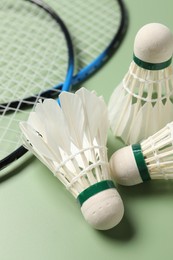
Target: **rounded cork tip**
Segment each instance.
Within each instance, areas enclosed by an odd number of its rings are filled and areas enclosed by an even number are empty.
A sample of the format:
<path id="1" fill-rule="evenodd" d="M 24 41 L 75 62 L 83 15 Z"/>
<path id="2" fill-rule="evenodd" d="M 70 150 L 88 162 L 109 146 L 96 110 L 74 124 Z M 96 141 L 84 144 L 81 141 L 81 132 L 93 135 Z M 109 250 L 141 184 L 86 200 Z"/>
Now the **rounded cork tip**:
<path id="1" fill-rule="evenodd" d="M 138 184 L 143 182 L 138 169 L 133 152 L 132 147 L 133 146 L 127 146 L 120 149 L 113 154 L 109 162 L 111 171 L 112 177 L 117 183 L 126 186 L 130 186 Z"/>
<path id="2" fill-rule="evenodd" d="M 124 208 L 122 200 L 119 194 L 115 188 L 111 188 L 100 192 L 91 197 L 83 203 L 82 207 L 81 208 L 82 213 L 86 221 L 94 228 L 100 230 L 107 230 L 112 228 L 118 224 L 121 220 L 123 216 L 124 212 Z"/>
<path id="3" fill-rule="evenodd" d="M 157 64 L 158 63 L 162 63 L 167 61 L 172 58 L 173 50 L 173 35 L 169 28 L 162 24 L 158 23 L 151 23 L 144 25 L 138 32 L 135 38 L 134 45 L 134 55 L 139 59 L 145 62 Z"/>

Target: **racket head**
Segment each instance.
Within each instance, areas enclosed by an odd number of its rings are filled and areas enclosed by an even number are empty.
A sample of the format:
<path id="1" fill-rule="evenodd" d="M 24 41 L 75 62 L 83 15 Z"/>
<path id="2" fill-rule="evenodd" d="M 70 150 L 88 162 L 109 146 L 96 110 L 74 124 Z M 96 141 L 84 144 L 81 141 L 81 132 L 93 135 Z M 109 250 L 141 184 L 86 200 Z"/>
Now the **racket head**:
<path id="1" fill-rule="evenodd" d="M 86 1 L 77 0 L 73 1 L 68 0 L 64 1 L 58 0 L 47 0 L 48 4 L 53 7 L 54 10 L 61 14 L 71 33 L 75 49 L 76 60 L 75 61 L 76 65 L 75 74 L 72 79 L 72 84 L 73 86 L 82 82 L 99 69 L 112 55 L 119 47 L 124 37 L 128 23 L 128 17 L 126 8 L 122 0 L 98 0 L 94 1 L 90 0 Z M 20 157 L 23 154 L 17 148 L 17 150 L 0 162 L 0 168 L 5 166 Z M 55 94 L 57 90 L 62 89 L 64 83 L 60 83 L 56 88 Z M 45 89 L 43 95 L 47 96 L 47 92 Z M 53 99 L 55 95 L 52 95 Z"/>
<path id="2" fill-rule="evenodd" d="M 57 97 L 61 91 L 68 91 L 70 87 L 74 68 L 74 57 L 72 40 L 67 28 L 62 20 L 53 9 L 41 1 L 37 0 L 2 0 L 0 3 L 0 18 L 2 22 L 0 25 L 0 32 L 1 36 L 0 53 L 1 64 L 0 85 L 1 92 L 0 101 L 0 142 L 3 148 L 0 151 L 0 168 L 2 169 L 13 161 L 22 156 L 27 151 L 21 146 L 20 133 L 18 125 L 19 121 L 26 119 L 31 110 L 40 98 Z"/>

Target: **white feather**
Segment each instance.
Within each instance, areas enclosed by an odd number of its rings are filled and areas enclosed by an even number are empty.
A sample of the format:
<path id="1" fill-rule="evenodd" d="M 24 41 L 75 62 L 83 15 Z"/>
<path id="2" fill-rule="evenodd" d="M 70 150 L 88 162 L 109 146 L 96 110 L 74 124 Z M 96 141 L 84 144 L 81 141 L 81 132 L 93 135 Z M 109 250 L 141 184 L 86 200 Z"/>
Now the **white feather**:
<path id="1" fill-rule="evenodd" d="M 70 130 L 70 136 L 73 143 L 80 148 L 82 147 L 83 134 L 84 124 L 84 115 L 82 102 L 78 96 L 71 93 L 66 92 L 62 92 L 60 96 L 60 100 L 61 108 L 62 108 L 65 119 L 66 124 Z"/>
<path id="2" fill-rule="evenodd" d="M 55 100 L 49 99 L 43 101 L 37 104 L 34 112 L 31 113 L 27 122 L 21 122 L 20 126 L 24 136 L 24 145 L 30 150 L 56 175 L 70 191 L 75 197 L 82 191 L 91 185 L 101 180 L 110 179 L 110 175 L 107 158 L 106 147 L 108 124 L 107 108 L 102 98 L 97 97 L 95 93 L 87 91 L 86 89 L 82 88 L 74 94 L 70 93 L 60 93 L 60 99 L 61 109 Z"/>
<path id="3" fill-rule="evenodd" d="M 173 120 L 173 105 L 172 101 L 173 97 L 173 72 L 170 67 L 165 69 L 161 72 L 153 71 L 145 75 L 146 79 L 139 78 L 140 74 L 141 77 L 143 69 L 134 70 L 136 66 L 133 61 L 129 70 L 129 77 L 126 75 L 124 80 L 126 80 L 125 84 L 126 88 L 123 89 L 123 83 L 118 86 L 115 90 L 110 98 L 108 106 L 109 116 L 111 128 L 114 135 L 121 138 L 126 144 L 130 144 L 138 142 L 146 138 L 163 127 L 167 123 Z M 168 72 L 165 72 L 165 70 L 169 70 L 169 77 L 167 76 Z M 139 74 L 134 74 L 137 70 Z M 167 79 L 167 78 L 169 78 L 169 83 Z M 148 83 L 151 81 L 152 83 Z"/>
<path id="4" fill-rule="evenodd" d="M 87 139 L 91 141 L 89 142 L 92 142 L 96 135 L 100 125 L 101 124 L 102 124 L 104 128 L 104 124 L 106 124 L 106 129 L 107 127 L 107 122 L 104 122 L 105 117 L 103 117 L 104 111 L 107 110 L 105 103 L 100 99 L 99 103 L 99 107 L 97 104 L 98 104 L 98 98 L 94 92 L 89 92 L 85 89 L 80 89 L 80 90 L 75 93 L 80 97 L 80 98 L 83 104 L 83 108 L 85 117 L 85 132 L 87 136 Z M 95 121 L 97 117 L 97 124 Z"/>

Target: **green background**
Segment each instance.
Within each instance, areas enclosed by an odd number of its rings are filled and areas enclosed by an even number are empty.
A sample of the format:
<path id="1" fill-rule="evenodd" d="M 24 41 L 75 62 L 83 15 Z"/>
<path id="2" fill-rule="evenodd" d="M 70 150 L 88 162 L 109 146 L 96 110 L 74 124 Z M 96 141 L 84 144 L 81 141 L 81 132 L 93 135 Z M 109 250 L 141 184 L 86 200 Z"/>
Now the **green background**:
<path id="1" fill-rule="evenodd" d="M 28 163 L 16 169 L 17 174 L 6 180 L 0 179 L 0 260 L 44 260 L 67 259 L 79 260 L 98 259 L 100 260 L 107 259 L 111 260 L 116 259 L 126 260 L 125 259 L 141 260 L 148 259 L 173 259 L 173 181 L 155 181 L 132 187 L 125 187 L 117 186 L 125 205 L 125 214 L 122 221 L 118 226 L 111 230 L 104 232 L 94 230 L 84 221 L 79 208 L 74 199 L 51 173 L 36 158 L 30 157 Z M 112 92 L 127 71 L 132 58 L 133 46 L 134 37 L 139 28 L 145 24 L 151 22 L 160 22 L 166 25 L 173 31 L 173 4 L 172 0 L 151 0 L 139 1 L 125 0 L 128 9 L 130 20 L 128 31 L 123 43 L 116 54 L 112 58 L 104 67 L 89 80 L 82 85 L 88 89 L 95 89 L 97 93 L 103 95 L 107 103 Z M 123 145 L 113 138 L 109 132 L 108 145 L 109 156 L 117 149 Z"/>

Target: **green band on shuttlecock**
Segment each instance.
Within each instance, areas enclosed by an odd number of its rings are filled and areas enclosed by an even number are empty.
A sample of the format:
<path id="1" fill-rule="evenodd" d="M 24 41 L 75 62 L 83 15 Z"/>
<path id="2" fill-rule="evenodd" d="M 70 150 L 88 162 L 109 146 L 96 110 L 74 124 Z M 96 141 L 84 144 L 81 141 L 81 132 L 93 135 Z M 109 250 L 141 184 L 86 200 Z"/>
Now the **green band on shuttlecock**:
<path id="1" fill-rule="evenodd" d="M 139 66 L 145 69 L 150 70 L 160 70 L 165 68 L 169 66 L 170 65 L 172 61 L 172 57 L 168 60 L 164 62 L 160 63 L 151 63 L 143 61 L 138 58 L 134 55 L 133 58 L 134 62 Z"/>
<path id="2" fill-rule="evenodd" d="M 148 171 L 147 165 L 146 165 L 144 157 L 142 152 L 141 145 L 139 144 L 136 144 L 132 145 L 132 148 L 136 163 L 141 177 L 143 181 L 146 181 L 151 180 L 150 175 Z"/>
<path id="3" fill-rule="evenodd" d="M 80 205 L 81 207 L 83 203 L 88 199 L 96 194 L 100 192 L 111 188 L 115 188 L 115 186 L 113 182 L 114 181 L 108 180 L 104 180 L 106 181 L 102 181 L 94 184 L 89 187 L 82 192 L 78 195 L 77 199 Z"/>

